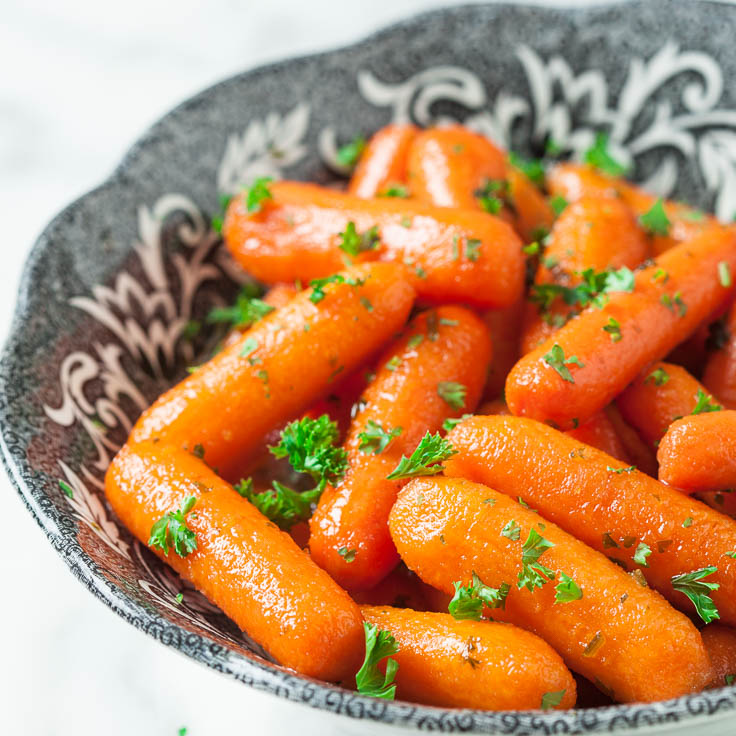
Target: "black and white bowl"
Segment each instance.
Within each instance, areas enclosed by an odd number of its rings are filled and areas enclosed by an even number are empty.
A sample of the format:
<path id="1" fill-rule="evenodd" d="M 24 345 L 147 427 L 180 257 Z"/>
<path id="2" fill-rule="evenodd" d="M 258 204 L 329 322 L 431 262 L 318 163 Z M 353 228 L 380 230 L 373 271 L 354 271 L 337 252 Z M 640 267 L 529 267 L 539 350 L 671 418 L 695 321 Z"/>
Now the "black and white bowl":
<path id="1" fill-rule="evenodd" d="M 290 672 L 273 663 L 223 615 L 131 537 L 112 514 L 101 491 L 104 470 L 140 411 L 211 348 L 216 336 L 187 339 L 186 325 L 233 295 L 242 274 L 230 263 L 209 223 L 219 209 L 218 194 L 231 192 L 258 175 L 330 182 L 342 173 L 335 157 L 337 145 L 392 121 L 413 121 L 422 125 L 457 119 L 521 153 L 535 154 L 550 136 L 572 156 L 589 147 L 597 130 L 607 130 L 616 155 L 632 165 L 635 178 L 656 192 L 681 198 L 731 220 L 736 206 L 736 6 L 679 0 L 643 0 L 575 10 L 543 9 L 525 5 L 477 5 L 437 11 L 397 24 L 352 47 L 268 66 L 226 80 L 176 108 L 142 137 L 107 181 L 65 209 L 48 226 L 31 251 L 23 277 L 13 326 L 0 363 L 0 413 L 2 456 L 12 481 L 58 553 L 89 590 L 125 619 L 162 642 L 244 684 L 356 720 L 345 724 L 350 733 L 406 733 L 404 729 L 501 734 L 614 734 L 732 736 L 736 731 L 736 686 L 660 703 L 561 712 L 496 713 L 445 709 L 373 700 Z M 61 478 L 74 490 L 71 499 L 58 487 Z"/>

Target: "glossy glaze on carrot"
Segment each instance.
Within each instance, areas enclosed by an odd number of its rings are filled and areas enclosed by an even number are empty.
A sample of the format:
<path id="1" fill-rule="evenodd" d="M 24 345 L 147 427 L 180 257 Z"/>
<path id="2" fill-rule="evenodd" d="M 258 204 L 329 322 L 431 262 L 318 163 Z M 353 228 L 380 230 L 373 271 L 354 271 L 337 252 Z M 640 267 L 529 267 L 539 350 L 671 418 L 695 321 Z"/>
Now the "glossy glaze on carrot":
<path id="1" fill-rule="evenodd" d="M 363 643 L 363 629 L 358 607 L 295 543 L 192 453 L 164 443 L 143 442 L 133 447 L 126 445 L 114 459 L 106 474 L 105 491 L 109 502 L 123 523 L 145 545 L 155 522 L 169 511 L 177 510 L 188 495 L 197 499 L 185 522 L 196 535 L 197 550 L 182 558 L 171 549 L 167 556 L 157 552 L 180 575 L 191 582 L 282 664 L 306 675 L 333 681 L 350 679 L 359 665 Z"/>
<path id="2" fill-rule="evenodd" d="M 162 395 L 139 419 L 131 434 L 131 442 L 160 438 L 179 447 L 201 445 L 208 464 L 230 479 L 261 446 L 265 435 L 306 409 L 320 396 L 328 392 L 338 377 L 349 373 L 374 353 L 386 340 L 403 326 L 413 303 L 414 291 L 402 267 L 390 264 L 370 264 L 357 267 L 343 276 L 358 284 L 340 283 L 325 286 L 325 297 L 317 303 L 310 301 L 311 290 L 307 290 L 256 324 L 237 342 L 216 355 L 179 384 Z"/>
<path id="3" fill-rule="evenodd" d="M 675 611 L 660 595 L 644 587 L 610 561 L 539 515 L 486 486 L 458 478 L 434 478 L 413 479 L 400 493 L 390 517 L 391 534 L 406 564 L 427 582 L 450 593 L 456 580 L 468 584 L 474 571 L 487 586 L 498 588 L 503 582 L 511 586 L 503 608 L 493 608 L 487 612 L 493 618 L 514 623 L 541 636 L 559 652 L 569 667 L 613 692 L 618 702 L 655 701 L 701 690 L 710 675 L 710 664 L 698 632 L 686 616 Z M 518 587 L 517 580 L 522 571 L 523 545 L 533 530 L 555 546 L 546 550 L 538 561 L 555 574 L 555 579 L 531 590 Z M 581 595 L 567 602 L 557 602 L 556 582 L 565 573 L 580 589 Z M 518 526 L 518 535 L 508 533 L 510 524 Z M 674 660 L 678 667 L 668 666 Z"/>

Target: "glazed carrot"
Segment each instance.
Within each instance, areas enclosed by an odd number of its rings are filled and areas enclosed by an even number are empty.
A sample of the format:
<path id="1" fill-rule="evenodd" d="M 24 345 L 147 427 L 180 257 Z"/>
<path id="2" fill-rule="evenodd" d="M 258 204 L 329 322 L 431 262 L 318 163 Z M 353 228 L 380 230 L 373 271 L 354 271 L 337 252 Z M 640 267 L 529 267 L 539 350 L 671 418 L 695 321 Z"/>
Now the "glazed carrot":
<path id="1" fill-rule="evenodd" d="M 347 191 L 351 194 L 363 198 L 370 198 L 385 193 L 391 186 L 406 184 L 408 150 L 418 131 L 415 126 L 408 124 L 392 124 L 379 129 L 371 138 L 361 156 L 349 183 Z"/>
<path id="2" fill-rule="evenodd" d="M 493 348 L 493 355 L 484 392 L 484 398 L 488 400 L 498 397 L 503 391 L 506 376 L 519 357 L 519 334 L 525 303 L 522 299 L 505 309 L 487 310 L 481 316 L 487 327 Z"/>
<path id="3" fill-rule="evenodd" d="M 360 606 L 364 619 L 382 630 L 390 631 L 398 646 L 398 652 L 391 657 L 399 664 L 395 678 L 397 698 L 437 706 L 492 710 L 533 710 L 540 709 L 546 694 L 564 692 L 556 708 L 565 709 L 575 706 L 576 690 L 574 679 L 558 654 L 546 643 L 532 633 L 506 624 L 468 620 L 457 621 L 447 613 L 418 612 L 388 607 Z"/>
<path id="4" fill-rule="evenodd" d="M 490 358 L 490 343 L 484 325 L 475 314 L 463 308 L 448 306 L 420 314 L 397 341 L 389 347 L 379 361 L 376 377 L 363 394 L 360 409 L 350 427 L 345 445 L 348 455 L 348 472 L 337 486 L 326 489 L 311 520 L 310 548 L 313 559 L 343 586 L 352 591 L 374 587 L 400 560 L 388 533 L 387 520 L 398 491 L 405 481 L 387 479 L 404 455 L 409 456 L 425 434 L 438 432 L 446 418 L 459 416 L 474 409 L 480 397 Z M 377 444 L 365 446 L 367 436 L 377 428 L 385 434 L 402 429 L 383 449 Z"/>
<path id="5" fill-rule="evenodd" d="M 562 163 L 552 168 L 547 174 L 546 184 L 551 193 L 563 197 L 570 202 L 577 202 L 581 197 L 593 195 L 616 196 L 621 198 L 633 211 L 639 217 L 648 212 L 659 198 L 644 191 L 623 179 L 608 176 L 587 165 L 571 163 Z M 668 235 L 654 234 L 651 238 L 653 255 L 659 255 L 675 245 L 695 237 L 706 227 L 710 227 L 716 222 L 715 218 L 681 203 L 670 201 L 663 201 L 663 207 L 670 224 Z"/>
<path id="6" fill-rule="evenodd" d="M 655 451 L 667 429 L 675 419 L 692 414 L 702 400 L 701 396 L 706 396 L 710 406 L 717 406 L 715 400 L 699 382 L 683 368 L 672 363 L 658 362 L 647 367 L 616 399 L 616 403 L 624 419 L 635 428 L 643 440 Z"/>
<path id="7" fill-rule="evenodd" d="M 637 272 L 634 291 L 606 294 L 608 301 L 601 309 L 593 306 L 563 327 L 538 348 L 524 356 L 510 372 L 506 385 L 506 400 L 513 414 L 554 422 L 565 429 L 577 418 L 581 423 L 606 405 L 652 361 L 659 359 L 685 338 L 730 295 L 730 290 L 719 283 L 719 272 L 726 268 L 736 274 L 736 233 L 725 228 L 713 228 L 702 235 L 671 249 L 660 257 L 654 266 Z"/>
<path id="8" fill-rule="evenodd" d="M 304 281 L 327 276 L 340 269 L 348 255 L 340 246 L 345 244 L 341 236 L 352 222 L 357 235 L 350 241 L 360 253 L 354 260 L 383 260 L 410 264 L 417 292 L 436 301 L 457 299 L 488 307 L 506 307 L 521 298 L 524 266 L 521 242 L 510 226 L 499 219 L 483 212 L 452 210 L 398 198 L 361 199 L 341 192 L 299 182 L 276 182 L 269 185 L 273 199 L 264 200 L 260 212 L 248 213 L 244 196 L 233 197 L 227 211 L 223 229 L 226 244 L 234 257 L 253 276 L 267 283 L 300 279 Z M 362 236 L 376 227 L 376 237 L 365 244 Z"/>
<path id="9" fill-rule="evenodd" d="M 640 569 L 649 584 L 679 608 L 689 611 L 694 610 L 686 595 L 673 589 L 672 577 L 714 566 L 718 569 L 707 580 L 721 586 L 711 594 L 723 622 L 736 623 L 736 561 L 727 554 L 736 549 L 736 522 L 693 499 L 616 460 L 602 452 L 541 423 L 526 419 L 490 416 L 469 418 L 460 423 L 447 437 L 458 453 L 445 462 L 445 474 L 485 483 L 513 497 L 520 496 L 543 516 L 629 569 Z M 649 565 L 643 568 L 634 563 L 636 554 Z M 642 558 L 646 551 L 642 544 L 652 553 Z"/>
<path id="10" fill-rule="evenodd" d="M 538 239 L 541 233 L 548 232 L 555 220 L 555 214 L 546 198 L 537 187 L 526 175 L 513 165 L 508 165 L 505 179 L 508 183 L 508 196 L 511 222 L 516 230 L 525 241 L 529 242 Z"/>
<path id="11" fill-rule="evenodd" d="M 628 206 L 618 199 L 600 196 L 583 198 L 566 207 L 553 226 L 544 253 L 544 257 L 535 277 L 536 285 L 559 284 L 571 287 L 581 282 L 581 275 L 587 268 L 599 272 L 607 269 L 634 268 L 647 258 L 650 252 L 649 244 Z M 580 309 L 557 298 L 543 314 L 537 304 L 527 303 L 521 345 L 522 354 L 529 352 L 542 343 Z"/>
<path id="12" fill-rule="evenodd" d="M 184 520 L 196 537 L 196 550 L 182 557 L 170 547 L 166 555 L 157 550 L 157 554 L 194 585 L 279 662 L 303 674 L 333 681 L 344 680 L 356 670 L 364 636 L 359 610 L 346 593 L 309 559 L 291 540 L 197 457 L 170 444 L 146 442 L 122 448 L 107 471 L 105 489 L 110 504 L 129 530 L 145 545 L 156 522 L 169 512 L 180 508 L 187 497 L 196 496 L 195 504 Z"/>
<path id="13" fill-rule="evenodd" d="M 732 307 L 725 320 L 725 327 L 723 334 L 722 346 L 711 353 L 705 365 L 703 376 L 703 382 L 707 388 L 717 396 L 728 409 L 736 409 L 736 307 Z"/>
<path id="14" fill-rule="evenodd" d="M 736 488 L 736 410 L 725 410 L 684 417 L 672 423 L 660 442 L 657 454 L 659 465 L 659 480 L 686 493 L 724 491 Z"/>
<path id="15" fill-rule="evenodd" d="M 429 588 L 412 572 L 401 562 L 394 569 L 375 586 L 367 590 L 353 592 L 351 596 L 356 603 L 375 606 L 392 606 L 396 608 L 408 608 L 414 611 L 421 611 L 428 610 L 426 592 Z"/>
<path id="16" fill-rule="evenodd" d="M 631 463 L 636 466 L 638 470 L 652 477 L 656 478 L 658 470 L 655 454 L 641 438 L 634 428 L 629 425 L 623 418 L 616 404 L 612 403 L 607 406 L 604 411 L 621 442 Z"/>
<path id="17" fill-rule="evenodd" d="M 569 667 L 596 682 L 621 702 L 655 701 L 701 690 L 710 674 L 710 665 L 698 632 L 686 616 L 675 611 L 660 595 L 643 586 L 606 558 L 540 516 L 490 488 L 461 478 L 415 478 L 400 493 L 390 517 L 391 534 L 405 562 L 425 581 L 449 593 L 457 581 L 468 584 L 474 572 L 485 585 L 500 590 L 504 583 L 510 587 L 503 607 L 489 610 L 491 617 L 518 625 L 539 635 L 559 652 Z M 545 566 L 542 574 L 531 567 L 536 564 Z"/>
<path id="18" fill-rule="evenodd" d="M 324 299 L 312 302 L 319 296 L 308 290 L 295 297 L 290 303 L 256 323 L 239 342 L 223 350 L 179 384 L 162 395 L 139 419 L 131 434 L 131 442 L 164 437 L 168 443 L 191 448 L 200 444 L 207 463 L 228 479 L 259 448 L 264 434 L 292 418 L 329 390 L 336 377 L 357 367 L 403 325 L 413 302 L 414 293 L 403 268 L 390 264 L 362 265 L 344 273 L 345 282 L 324 286 Z"/>
<path id="19" fill-rule="evenodd" d="M 605 411 L 601 410 L 597 412 L 586 422 L 576 428 L 565 431 L 567 435 L 579 441 L 592 446 L 626 463 L 630 461 L 629 455 L 616 430 Z"/>
<path id="20" fill-rule="evenodd" d="M 709 686 L 715 688 L 733 684 L 736 680 L 736 630 L 728 627 L 716 624 L 712 624 L 705 627 L 701 632 L 703 641 L 712 663 L 712 678 Z"/>
<path id="21" fill-rule="evenodd" d="M 455 125 L 430 129 L 420 132 L 415 138 L 408 153 L 408 176 L 412 195 L 426 202 L 442 207 L 475 209 L 479 207 L 475 194 L 488 180 L 499 181 L 505 179 L 507 166 L 504 152 L 493 144 L 489 139 L 462 126 Z"/>

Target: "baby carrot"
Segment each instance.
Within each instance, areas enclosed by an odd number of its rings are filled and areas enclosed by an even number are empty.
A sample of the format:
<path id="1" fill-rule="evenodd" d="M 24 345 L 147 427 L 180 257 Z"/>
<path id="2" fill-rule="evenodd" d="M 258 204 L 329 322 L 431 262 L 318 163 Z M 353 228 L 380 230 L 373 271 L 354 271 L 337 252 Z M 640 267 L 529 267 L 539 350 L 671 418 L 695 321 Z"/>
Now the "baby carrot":
<path id="1" fill-rule="evenodd" d="M 540 346 L 520 359 L 509 375 L 506 385 L 506 400 L 513 414 L 549 421 L 567 429 L 575 418 L 581 422 L 606 405 L 631 382 L 646 365 L 660 358 L 684 339 L 730 295 L 730 289 L 719 283 L 719 273 L 726 269 L 736 273 L 736 232 L 718 227 L 671 249 L 659 257 L 654 266 L 637 272 L 634 284 L 614 285 L 615 293 L 604 294 L 608 301 L 600 308 L 595 305 L 567 324 Z"/>
<path id="2" fill-rule="evenodd" d="M 364 199 L 387 194 L 392 187 L 396 189 L 406 184 L 408 150 L 418 131 L 415 126 L 408 124 L 392 124 L 382 128 L 373 135 L 362 153 L 349 183 L 347 191 L 351 194 Z"/>
<path id="3" fill-rule="evenodd" d="M 333 681 L 345 679 L 355 672 L 364 634 L 358 607 L 299 547 L 196 456 L 170 444 L 146 442 L 133 446 L 127 445 L 116 455 L 106 474 L 105 489 L 110 504 L 129 530 L 144 544 L 150 540 L 154 523 L 183 506 L 186 498 L 195 498 L 194 504 L 184 517 L 185 526 L 194 537 L 196 549 L 184 549 L 185 557 L 168 544 L 166 554 L 158 548 L 157 554 L 194 585 L 281 664 L 306 675 Z M 170 524 L 168 535 L 180 534 L 183 528 Z"/>
<path id="4" fill-rule="evenodd" d="M 409 456 L 425 434 L 439 432 L 445 419 L 473 411 L 480 397 L 490 358 L 490 343 L 484 325 L 475 314 L 461 307 L 447 306 L 419 314 L 405 332 L 380 358 L 375 378 L 363 394 L 359 410 L 350 427 L 345 445 L 348 456 L 348 472 L 337 486 L 326 489 L 311 520 L 310 549 L 313 559 L 343 586 L 352 591 L 374 587 L 400 560 L 388 532 L 387 519 L 397 493 L 404 481 L 387 478 L 404 455 Z"/>
<path id="5" fill-rule="evenodd" d="M 552 168 L 547 174 L 547 186 L 551 193 L 565 199 L 570 202 L 575 202 L 585 196 L 617 196 L 631 208 L 637 217 L 643 217 L 646 224 L 646 215 L 651 212 L 653 207 L 658 207 L 658 197 L 648 193 L 623 179 L 606 175 L 590 166 L 572 163 L 562 163 Z M 655 232 L 649 231 L 653 254 L 658 255 L 677 244 L 693 238 L 705 228 L 715 225 L 716 219 L 682 203 L 664 200 L 661 204 L 666 218 L 660 218 L 660 226 Z"/>
<path id="6" fill-rule="evenodd" d="M 507 624 L 469 620 L 456 620 L 447 613 L 419 612 L 382 606 L 361 606 L 361 611 L 366 622 L 391 633 L 399 648 L 392 657 L 398 664 L 395 680 L 397 698 L 437 706 L 491 710 L 537 710 L 544 706 L 565 709 L 575 706 L 576 687 L 574 679 L 559 655 L 546 642 L 529 632 Z M 546 701 L 552 693 L 554 706 Z"/>
<path id="7" fill-rule="evenodd" d="M 736 410 L 725 410 L 684 417 L 672 423 L 660 442 L 657 454 L 659 465 L 659 480 L 686 493 L 724 491 L 736 488 Z"/>
<path id="8" fill-rule="evenodd" d="M 595 682 L 620 702 L 652 702 L 701 690 L 710 674 L 709 662 L 697 630 L 686 616 L 677 612 L 653 590 L 647 589 L 603 556 L 538 515 L 488 487 L 459 478 L 422 478 L 411 481 L 400 493 L 390 516 L 391 534 L 406 564 L 428 583 L 450 593 L 456 581 L 467 585 L 471 579 L 498 591 L 493 598 L 506 598 L 488 612 L 492 618 L 513 623 L 539 635 L 559 652 L 569 667 Z"/>
<path id="9" fill-rule="evenodd" d="M 133 442 L 160 437 L 177 446 L 200 447 L 208 464 L 227 478 L 232 478 L 242 464 L 260 447 L 263 436 L 304 410 L 315 400 L 329 391 L 334 380 L 343 373 L 349 373 L 371 355 L 403 325 L 413 302 L 414 291 L 406 280 L 404 268 L 391 264 L 372 264 L 356 267 L 337 277 L 338 282 L 301 293 L 285 306 L 256 323 L 239 341 L 216 355 L 179 384 L 162 395 L 139 419 L 130 435 Z"/>
<path id="10" fill-rule="evenodd" d="M 723 403 L 728 409 L 736 409 L 736 307 L 732 307 L 724 321 L 718 343 L 706 362 L 703 374 L 703 382 Z"/>
<path id="11" fill-rule="evenodd" d="M 580 283 L 584 270 L 591 269 L 596 272 L 624 267 L 635 268 L 648 257 L 650 250 L 649 244 L 628 206 L 618 199 L 599 196 L 582 198 L 566 207 L 553 226 L 535 280 L 537 285 L 533 289 L 541 292 L 545 284 L 557 284 L 570 287 Z M 538 346 L 581 308 L 566 304 L 560 296 L 548 306 L 529 304 L 527 309 L 521 347 L 522 355 Z"/>
<path id="12" fill-rule="evenodd" d="M 493 348 L 493 355 L 484 392 L 484 398 L 488 400 L 495 398 L 502 394 L 506 377 L 519 357 L 519 334 L 525 303 L 522 299 L 507 308 L 484 311 L 481 316 L 488 330 Z"/>
<path id="13" fill-rule="evenodd" d="M 513 497 L 520 497 L 543 516 L 624 566 L 643 574 L 649 584 L 679 608 L 692 611 L 693 607 L 679 582 L 684 575 L 700 571 L 721 588 L 711 591 L 712 599 L 724 622 L 736 624 L 736 561 L 728 553 L 736 549 L 736 522 L 701 503 L 612 458 L 604 453 L 542 423 L 513 417 L 469 417 L 453 429 L 447 438 L 458 453 L 445 462 L 445 474 L 485 483 Z"/>
<path id="14" fill-rule="evenodd" d="M 415 138 L 408 153 L 408 176 L 412 194 L 423 201 L 442 207 L 474 209 L 479 207 L 476 191 L 483 188 L 486 182 L 504 180 L 506 172 L 505 154 L 486 137 L 459 125 L 433 128 L 420 132 Z"/>
<path id="15" fill-rule="evenodd" d="M 616 403 L 624 419 L 637 430 L 642 439 L 655 451 L 660 441 L 672 422 L 681 417 L 705 410 L 711 410 L 719 405 L 700 383 L 683 368 L 672 363 L 658 362 L 647 367 L 616 399 Z"/>
<path id="16" fill-rule="evenodd" d="M 712 676 L 709 686 L 715 688 L 731 685 L 736 682 L 736 630 L 717 624 L 710 624 L 701 631 L 703 641 L 712 663 Z"/>
<path id="17" fill-rule="evenodd" d="M 511 227 L 499 219 L 483 212 L 438 208 L 418 201 L 393 198 L 364 199 L 314 185 L 296 182 L 275 182 L 269 185 L 271 197 L 262 203 L 260 211 L 248 212 L 245 196 L 235 196 L 228 207 L 223 228 L 224 240 L 235 259 L 253 276 L 267 283 L 300 279 L 304 281 L 327 276 L 343 267 L 345 260 L 380 260 L 404 263 L 410 267 L 418 293 L 435 301 L 452 300 L 464 301 L 487 307 L 505 307 L 519 300 L 523 288 L 524 266 L 521 242 Z"/>

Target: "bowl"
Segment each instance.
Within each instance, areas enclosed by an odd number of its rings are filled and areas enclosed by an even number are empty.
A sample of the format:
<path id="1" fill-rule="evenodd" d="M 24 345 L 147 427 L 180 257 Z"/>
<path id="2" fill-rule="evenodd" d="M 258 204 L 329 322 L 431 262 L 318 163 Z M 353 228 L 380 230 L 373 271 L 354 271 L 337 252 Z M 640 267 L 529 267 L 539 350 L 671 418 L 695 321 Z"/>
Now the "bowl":
<path id="1" fill-rule="evenodd" d="M 15 318 L 0 364 L 0 420 L 3 463 L 23 500 L 71 571 L 93 594 L 130 623 L 170 647 L 249 686 L 356 720 L 344 724 L 351 733 L 406 733 L 406 729 L 495 734 L 684 734 L 697 728 L 704 736 L 734 734 L 736 687 L 721 688 L 667 702 L 553 712 L 500 713 L 447 709 L 373 699 L 282 669 L 214 607 L 132 537 L 111 512 L 102 493 L 103 473 L 140 411 L 210 351 L 219 336 L 193 333 L 191 323 L 233 297 L 244 276 L 230 261 L 210 223 L 219 211 L 218 193 L 231 193 L 258 175 L 331 183 L 344 175 L 336 156 L 338 145 L 392 121 L 412 121 L 424 125 L 457 119 L 522 154 L 538 155 L 550 137 L 573 156 L 588 148 L 598 130 L 608 131 L 615 155 L 631 165 L 634 178 L 661 195 L 679 197 L 730 220 L 736 212 L 736 87 L 725 82 L 736 77 L 736 51 L 733 44 L 736 8 L 716 3 L 649 0 L 566 10 L 519 5 L 475 5 L 431 12 L 390 27 L 351 47 L 266 66 L 225 80 L 180 105 L 144 134 L 107 181 L 66 208 L 49 224 L 31 250 L 22 279 Z M 70 498 L 62 491 L 59 479 L 74 490 Z"/>

